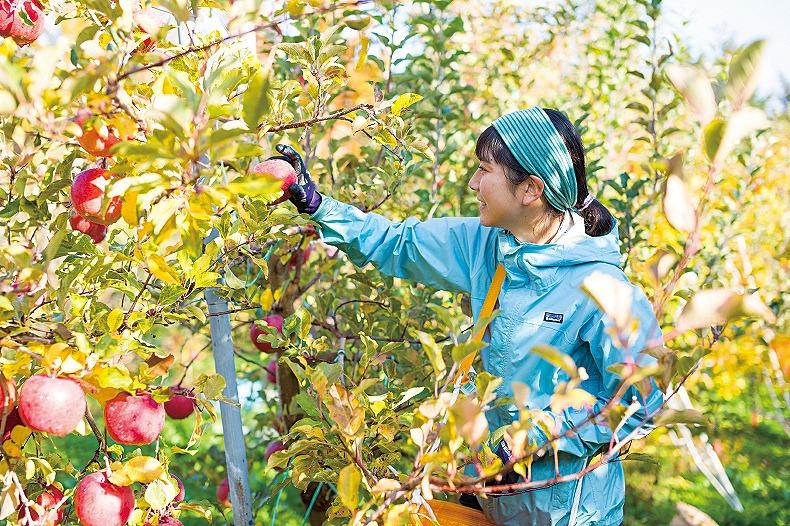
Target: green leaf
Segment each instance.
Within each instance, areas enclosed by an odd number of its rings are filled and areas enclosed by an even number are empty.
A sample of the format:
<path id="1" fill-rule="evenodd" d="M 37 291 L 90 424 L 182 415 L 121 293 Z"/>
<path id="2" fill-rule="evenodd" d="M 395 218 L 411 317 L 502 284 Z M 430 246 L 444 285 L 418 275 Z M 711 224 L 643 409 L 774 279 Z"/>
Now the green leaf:
<path id="1" fill-rule="evenodd" d="M 361 474 L 358 468 L 353 464 L 349 464 L 341 470 L 338 477 L 337 492 L 344 506 L 352 510 L 356 509 L 358 501 L 358 491 L 361 480 Z"/>
<path id="2" fill-rule="evenodd" d="M 754 90 L 761 69 L 766 41 L 762 40 L 756 40 L 743 48 L 734 55 L 730 64 L 727 84 L 725 88 L 725 95 L 732 102 L 733 108 L 738 109 L 749 100 Z"/>
<path id="3" fill-rule="evenodd" d="M 726 123 L 722 118 L 716 118 L 709 123 L 705 128 L 703 134 L 703 148 L 706 156 L 711 163 L 715 159 L 725 131 Z"/>
<path id="4" fill-rule="evenodd" d="M 230 267 L 226 265 L 224 273 L 224 280 L 226 285 L 232 289 L 239 290 L 245 288 L 246 284 L 241 280 L 231 271 Z"/>
<path id="5" fill-rule="evenodd" d="M 540 356 L 551 364 L 564 370 L 569 375 L 574 378 L 577 374 L 577 369 L 574 360 L 568 355 L 549 345 L 537 345 L 532 348 L 531 352 Z"/>
<path id="6" fill-rule="evenodd" d="M 259 68 L 253 75 L 244 94 L 242 102 L 242 116 L 250 131 L 256 131 L 264 116 L 271 111 L 271 103 L 270 98 L 271 86 L 270 73 L 269 69 Z"/>
<path id="7" fill-rule="evenodd" d="M 397 407 L 418 395 L 423 392 L 426 388 L 421 386 L 419 387 L 415 387 L 411 388 L 404 392 L 401 398 L 398 402 L 393 408 L 397 408 Z"/>
<path id="8" fill-rule="evenodd" d="M 443 358 L 441 349 L 437 344 L 432 336 L 422 331 L 418 331 L 417 335 L 430 362 L 438 379 L 441 378 L 446 373 L 446 366 Z"/>

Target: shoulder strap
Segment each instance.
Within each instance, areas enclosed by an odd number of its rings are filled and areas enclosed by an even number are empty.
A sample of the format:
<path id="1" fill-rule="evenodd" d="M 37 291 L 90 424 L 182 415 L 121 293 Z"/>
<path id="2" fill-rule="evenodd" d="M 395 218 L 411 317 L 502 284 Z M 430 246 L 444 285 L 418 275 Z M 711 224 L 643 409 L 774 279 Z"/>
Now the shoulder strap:
<path id="1" fill-rule="evenodd" d="M 504 266 L 500 263 L 497 267 L 485 298 L 479 317 L 484 318 L 490 316 L 494 310 L 506 273 Z M 466 375 L 473 363 L 477 353 L 471 353 L 462 360 L 459 368 L 458 379 Z M 487 325 L 480 328 L 479 332 L 473 335 L 473 341 L 481 341 L 487 327 Z"/>

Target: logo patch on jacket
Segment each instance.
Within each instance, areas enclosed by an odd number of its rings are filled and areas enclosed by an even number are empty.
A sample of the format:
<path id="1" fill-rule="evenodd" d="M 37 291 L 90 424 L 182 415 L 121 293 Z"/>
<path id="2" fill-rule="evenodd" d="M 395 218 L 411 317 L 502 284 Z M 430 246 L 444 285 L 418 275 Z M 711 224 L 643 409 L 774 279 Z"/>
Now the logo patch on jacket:
<path id="1" fill-rule="evenodd" d="M 543 321 L 556 323 L 561 324 L 563 321 L 563 314 L 557 313 L 548 312 L 544 312 L 544 316 Z"/>

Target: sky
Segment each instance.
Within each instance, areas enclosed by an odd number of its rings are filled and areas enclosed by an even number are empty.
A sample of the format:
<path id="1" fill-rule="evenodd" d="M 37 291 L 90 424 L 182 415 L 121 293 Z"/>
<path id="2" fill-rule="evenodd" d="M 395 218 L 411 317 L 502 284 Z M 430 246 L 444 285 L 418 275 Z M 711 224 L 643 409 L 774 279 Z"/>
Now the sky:
<path id="1" fill-rule="evenodd" d="M 682 34 L 692 51 L 711 58 L 720 52 L 720 44 L 728 40 L 738 45 L 742 45 L 759 38 L 767 39 L 764 64 L 756 93 L 765 96 L 782 92 L 781 77 L 790 83 L 790 0 L 663 0 L 664 21 L 666 25 Z M 689 22 L 683 30 L 681 22 L 684 18 Z"/>

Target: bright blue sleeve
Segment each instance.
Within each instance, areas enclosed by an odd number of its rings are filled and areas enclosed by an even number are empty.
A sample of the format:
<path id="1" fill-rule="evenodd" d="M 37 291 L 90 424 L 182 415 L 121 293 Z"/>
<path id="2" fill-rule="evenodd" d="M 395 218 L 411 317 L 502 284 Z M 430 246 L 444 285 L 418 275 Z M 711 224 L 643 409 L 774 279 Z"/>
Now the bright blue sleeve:
<path id="1" fill-rule="evenodd" d="M 610 366 L 624 362 L 629 356 L 641 367 L 656 364 L 655 358 L 642 352 L 647 343 L 660 337 L 661 331 L 650 304 L 640 289 L 633 287 L 634 293 L 632 312 L 640 320 L 633 344 L 627 350 L 617 347 L 608 332 L 610 325 L 607 317 L 599 311 L 582 327 L 579 334 L 582 340 L 588 343 L 593 358 L 601 375 L 598 392 L 594 393 L 597 401 L 590 410 L 569 408 L 559 414 L 548 411 L 560 426 L 560 434 L 575 428 L 575 433 L 558 441 L 558 450 L 578 456 L 588 456 L 594 454 L 601 446 L 609 444 L 612 437 L 612 430 L 605 415 L 597 417 L 597 423 L 587 421 L 590 414 L 599 413 L 614 395 L 622 380 L 620 376 L 609 370 Z M 664 395 L 653 379 L 649 378 L 650 387 L 644 395 L 632 385 L 618 402 L 627 408 L 633 401 L 638 401 L 641 407 L 617 430 L 617 439 L 622 440 L 638 427 L 640 428 L 633 438 L 642 438 L 653 429 L 652 417 L 642 424 L 646 417 L 657 411 L 663 403 Z M 537 440 L 539 444 L 546 440 L 545 434 Z"/>
<path id="2" fill-rule="evenodd" d="M 483 242 L 484 229 L 477 218 L 435 218 L 424 221 L 411 217 L 402 222 L 393 222 L 376 213 L 366 213 L 351 205 L 323 196 L 321 205 L 312 217 L 320 226 L 319 230 L 323 241 L 336 247 L 345 252 L 353 263 L 360 267 L 370 262 L 384 274 L 423 283 L 437 289 L 466 292 L 471 292 L 472 257 L 479 252 Z"/>

